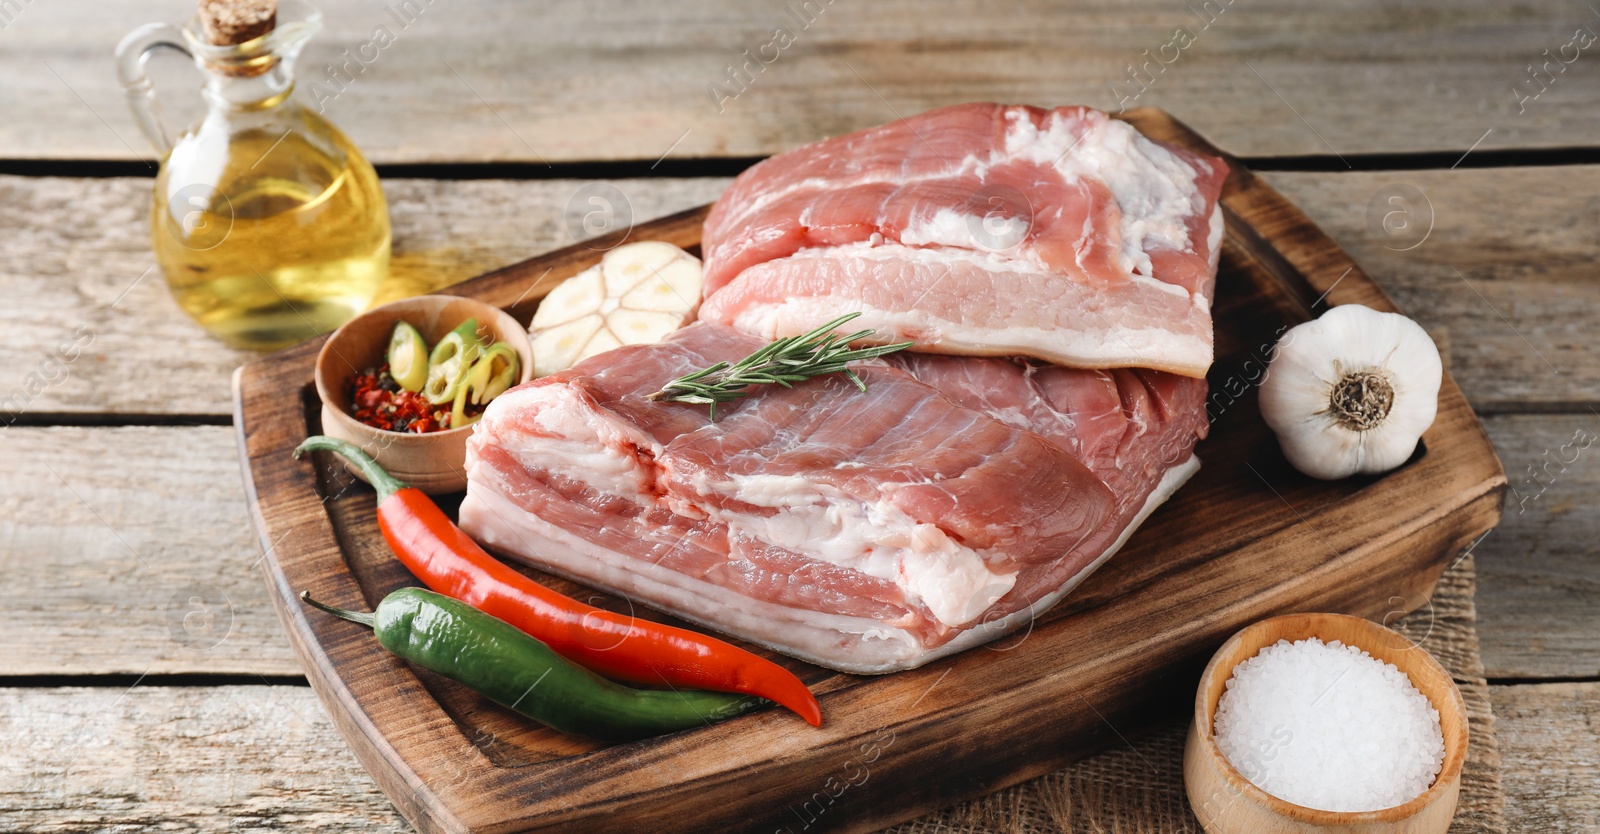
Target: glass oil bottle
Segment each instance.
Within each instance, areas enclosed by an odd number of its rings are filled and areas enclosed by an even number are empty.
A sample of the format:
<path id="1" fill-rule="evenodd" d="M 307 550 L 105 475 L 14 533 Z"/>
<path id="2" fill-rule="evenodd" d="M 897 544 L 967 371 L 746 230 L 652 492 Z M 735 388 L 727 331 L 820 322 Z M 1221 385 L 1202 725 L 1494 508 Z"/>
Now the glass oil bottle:
<path id="1" fill-rule="evenodd" d="M 391 233 L 386 203 L 375 172 L 356 147 L 333 125 L 292 98 L 294 64 L 307 39 L 320 28 L 320 13 L 301 0 L 276 4 L 266 0 L 202 0 L 200 14 L 180 28 L 156 23 L 133 31 L 118 48 L 118 71 L 139 125 L 164 156 L 155 185 L 151 228 L 153 250 L 177 304 L 211 334 L 233 346 L 258 350 L 276 349 L 332 330 L 366 307 L 388 272 Z M 205 75 L 206 116 L 172 141 L 168 139 L 143 63 L 150 51 L 166 46 L 189 54 Z"/>

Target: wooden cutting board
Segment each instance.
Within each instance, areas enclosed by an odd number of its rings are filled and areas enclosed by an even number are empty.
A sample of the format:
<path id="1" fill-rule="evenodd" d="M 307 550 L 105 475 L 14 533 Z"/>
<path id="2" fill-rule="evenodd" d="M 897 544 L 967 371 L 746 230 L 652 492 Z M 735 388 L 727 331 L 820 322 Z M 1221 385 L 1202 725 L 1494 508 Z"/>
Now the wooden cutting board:
<path id="1" fill-rule="evenodd" d="M 1336 304 L 1357 303 L 1388 311 L 1396 308 L 1350 258 L 1293 206 L 1231 159 L 1234 168 L 1222 197 L 1227 227 L 1214 309 L 1218 358 L 1210 374 L 1212 434 L 1196 448 L 1204 466 L 1112 559 L 1061 604 L 1016 635 L 912 671 L 881 677 L 843 675 L 775 655 L 818 693 L 827 721 L 819 730 L 778 709 L 656 739 L 611 746 L 555 733 L 383 652 L 366 629 L 307 611 L 295 598 L 302 589 L 336 605 L 369 610 L 391 589 L 414 582 L 390 555 L 376 527 L 372 492 L 333 467 L 294 461 L 289 450 L 319 429 L 312 370 L 320 339 L 245 366 L 235 374 L 235 422 L 251 507 L 271 594 L 309 679 L 358 757 L 405 816 L 424 832 L 869 831 L 1038 775 L 1124 738 L 1155 714 L 1187 708 L 1205 658 L 1234 631 L 1265 616 L 1298 611 L 1345 612 L 1387 621 L 1424 604 L 1444 566 L 1498 522 L 1506 480 L 1481 426 L 1452 379 L 1443 381 L 1437 419 L 1412 462 L 1384 476 L 1324 484 L 1290 469 L 1258 413 L 1254 388 L 1277 333 Z M 524 323 L 553 284 L 596 262 L 621 234 L 525 261 L 447 290 L 502 306 Z M 1221 156 L 1196 134 L 1161 111 L 1143 108 L 1123 115 L 1149 136 Z M 626 237 L 697 246 L 705 208 L 639 226 Z M 563 591 L 642 617 L 668 620 L 655 612 L 529 571 Z"/>

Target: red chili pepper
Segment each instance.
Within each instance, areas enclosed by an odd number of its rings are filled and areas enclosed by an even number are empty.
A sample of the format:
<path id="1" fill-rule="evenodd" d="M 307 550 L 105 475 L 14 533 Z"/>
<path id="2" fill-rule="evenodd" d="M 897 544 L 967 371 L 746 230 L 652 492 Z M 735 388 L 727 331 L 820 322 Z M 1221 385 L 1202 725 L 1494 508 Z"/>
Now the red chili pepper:
<path id="1" fill-rule="evenodd" d="M 460 600 L 520 628 L 561 655 L 605 676 L 633 683 L 676 686 L 757 695 L 787 707 L 814 726 L 821 726 L 820 705 L 804 683 L 779 665 L 717 639 L 693 631 L 642 620 L 586 605 L 538 584 L 491 556 L 448 518 L 426 494 L 395 479 L 355 445 L 325 436 L 312 436 L 295 450 L 296 457 L 317 449 L 337 453 L 356 466 L 377 492 L 379 526 L 398 559 L 431 590 Z"/>

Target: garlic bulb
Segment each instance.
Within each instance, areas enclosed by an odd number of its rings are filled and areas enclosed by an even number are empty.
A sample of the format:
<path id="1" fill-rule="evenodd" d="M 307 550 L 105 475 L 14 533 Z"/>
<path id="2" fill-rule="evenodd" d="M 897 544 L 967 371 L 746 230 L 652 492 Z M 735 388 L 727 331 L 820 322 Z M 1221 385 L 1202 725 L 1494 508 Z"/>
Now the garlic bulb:
<path id="1" fill-rule="evenodd" d="M 1260 407 L 1266 422 L 1276 434 L 1287 460 L 1300 471 L 1315 478 L 1332 480 L 1358 473 L 1378 473 L 1393 469 L 1410 458 L 1422 434 L 1434 421 L 1442 375 L 1440 355 L 1430 336 L 1419 325 L 1403 315 L 1380 312 L 1361 305 L 1344 305 L 1333 308 L 1316 320 L 1293 327 L 1281 336 L 1260 389 Z"/>

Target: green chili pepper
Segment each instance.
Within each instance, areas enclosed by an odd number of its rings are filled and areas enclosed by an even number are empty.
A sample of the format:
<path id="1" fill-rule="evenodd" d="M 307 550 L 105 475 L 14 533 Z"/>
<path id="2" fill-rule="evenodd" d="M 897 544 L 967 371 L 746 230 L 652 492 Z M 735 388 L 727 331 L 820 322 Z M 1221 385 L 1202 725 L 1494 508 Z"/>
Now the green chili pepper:
<path id="1" fill-rule="evenodd" d="M 382 646 L 401 658 L 455 680 L 506 707 L 560 731 L 609 740 L 631 740 L 678 731 L 734 717 L 769 705 L 765 698 L 716 692 L 632 689 L 606 679 L 568 661 L 512 625 L 454 599 L 420 588 L 406 587 L 389 594 L 370 615 L 329 607 L 302 593 L 302 601 L 347 620 L 371 627 Z"/>

